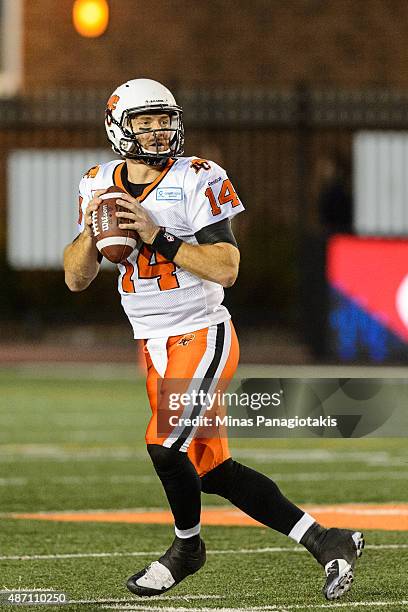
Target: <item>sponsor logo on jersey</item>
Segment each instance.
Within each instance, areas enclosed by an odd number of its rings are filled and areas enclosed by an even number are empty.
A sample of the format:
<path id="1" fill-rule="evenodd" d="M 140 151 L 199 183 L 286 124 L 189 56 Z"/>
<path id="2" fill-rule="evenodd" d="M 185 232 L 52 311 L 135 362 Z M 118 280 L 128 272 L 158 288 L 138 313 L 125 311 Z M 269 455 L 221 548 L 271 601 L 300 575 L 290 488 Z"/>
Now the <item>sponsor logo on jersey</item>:
<path id="1" fill-rule="evenodd" d="M 183 192 L 182 188 L 178 187 L 169 187 L 165 188 L 158 188 L 156 191 L 156 200 L 167 200 L 165 201 L 174 200 L 181 200 L 183 196 Z"/>
<path id="2" fill-rule="evenodd" d="M 222 177 L 219 177 L 213 180 L 208 182 L 208 185 L 211 186 L 217 183 L 222 180 Z"/>
<path id="3" fill-rule="evenodd" d="M 195 339 L 195 334 L 189 333 L 190 334 L 185 334 L 180 340 L 178 343 L 178 345 L 187 346 L 189 343 L 190 342 Z"/>

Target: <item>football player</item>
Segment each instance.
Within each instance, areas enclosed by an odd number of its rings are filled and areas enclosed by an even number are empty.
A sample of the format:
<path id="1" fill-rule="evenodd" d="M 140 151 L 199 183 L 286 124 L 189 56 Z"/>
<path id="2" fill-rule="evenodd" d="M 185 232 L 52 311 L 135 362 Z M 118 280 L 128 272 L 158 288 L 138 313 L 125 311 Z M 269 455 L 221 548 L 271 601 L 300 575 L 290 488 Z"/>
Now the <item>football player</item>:
<path id="1" fill-rule="evenodd" d="M 361 532 L 323 528 L 309 515 L 285 498 L 272 480 L 232 459 L 225 437 L 198 438 L 196 426 L 176 426 L 164 434 L 158 425 L 158 413 L 162 399 L 157 383 L 186 379 L 196 391 L 222 389 L 234 375 L 239 359 L 238 340 L 228 311 L 223 304 L 223 287 L 230 287 L 237 278 L 240 256 L 230 219 L 245 210 L 225 170 L 212 161 L 183 156 L 184 129 L 181 109 L 168 89 L 157 81 L 135 78 L 118 87 L 108 99 L 105 122 L 107 136 L 118 159 L 93 167 L 80 181 L 79 235 L 64 251 L 65 282 L 72 291 L 81 291 L 87 288 L 98 273 L 101 258 L 92 237 L 92 214 L 103 201 L 100 197 L 110 185 L 121 186 L 126 192 L 117 202 L 127 211 L 117 213 L 121 228 L 136 230 L 141 238 L 129 259 L 119 264 L 118 286 L 123 307 L 133 328 L 134 338 L 143 340 L 147 364 L 147 388 L 152 414 L 146 433 L 147 450 L 166 493 L 175 523 L 175 539 L 162 556 L 129 578 L 127 584 L 132 593 L 142 596 L 159 596 L 202 567 L 206 560 L 205 545 L 200 536 L 201 491 L 218 494 L 258 521 L 304 545 L 326 569 L 324 592 L 328 599 L 337 599 L 351 587 L 356 559 L 360 556 L 364 541 Z M 182 416 L 197 416 L 205 412 L 205 406 L 186 406 Z"/>

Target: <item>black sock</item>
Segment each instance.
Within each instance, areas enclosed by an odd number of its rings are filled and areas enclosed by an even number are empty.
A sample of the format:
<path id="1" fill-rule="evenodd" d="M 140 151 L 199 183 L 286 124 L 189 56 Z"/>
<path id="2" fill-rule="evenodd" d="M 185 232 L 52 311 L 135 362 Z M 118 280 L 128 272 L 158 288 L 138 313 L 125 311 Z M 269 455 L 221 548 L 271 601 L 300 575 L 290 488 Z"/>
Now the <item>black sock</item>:
<path id="1" fill-rule="evenodd" d="M 185 530 L 190 529 L 200 523 L 201 505 L 201 488 L 200 479 L 193 465 L 189 459 L 187 453 L 157 445 L 148 444 L 147 448 L 155 469 L 162 483 L 174 517 L 176 527 L 181 530 Z"/>
<path id="2" fill-rule="evenodd" d="M 283 496 L 277 485 L 270 479 L 264 475 L 231 459 L 230 458 L 202 477 L 201 482 L 203 491 L 209 493 L 215 493 L 224 497 L 257 521 L 283 534 L 288 535 L 294 526 L 303 516 L 304 512 Z"/>

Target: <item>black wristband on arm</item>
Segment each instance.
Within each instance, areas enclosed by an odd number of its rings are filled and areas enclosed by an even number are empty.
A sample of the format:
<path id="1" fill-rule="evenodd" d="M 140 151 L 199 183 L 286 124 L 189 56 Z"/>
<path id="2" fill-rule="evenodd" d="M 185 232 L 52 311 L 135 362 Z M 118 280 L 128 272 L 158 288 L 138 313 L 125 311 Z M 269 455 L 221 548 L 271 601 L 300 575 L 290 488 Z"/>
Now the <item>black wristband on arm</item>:
<path id="1" fill-rule="evenodd" d="M 179 238 L 165 231 L 162 227 L 157 234 L 151 246 L 155 252 L 156 251 L 162 255 L 169 261 L 173 261 L 183 241 Z"/>

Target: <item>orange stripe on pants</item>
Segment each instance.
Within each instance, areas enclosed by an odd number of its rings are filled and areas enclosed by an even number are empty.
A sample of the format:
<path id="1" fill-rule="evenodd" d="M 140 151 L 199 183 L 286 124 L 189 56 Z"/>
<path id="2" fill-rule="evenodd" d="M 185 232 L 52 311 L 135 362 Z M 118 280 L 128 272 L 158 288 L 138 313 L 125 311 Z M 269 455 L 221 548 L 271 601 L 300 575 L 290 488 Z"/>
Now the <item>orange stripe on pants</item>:
<path id="1" fill-rule="evenodd" d="M 158 394 L 158 388 L 160 384 L 164 385 L 166 381 L 179 380 L 183 382 L 185 392 L 187 390 L 189 381 L 194 377 L 206 353 L 208 345 L 208 334 L 210 327 L 187 334 L 169 337 L 167 344 L 167 350 L 168 362 L 164 378 L 160 377 L 153 364 L 149 354 L 145 350 L 148 372 L 146 384 L 152 415 L 146 431 L 146 443 L 151 444 L 163 444 L 168 436 L 158 436 L 158 423 L 157 419 L 159 399 Z M 193 438 L 188 449 L 188 455 L 200 476 L 208 472 L 230 457 L 227 437 L 218 436 L 211 438 Z M 230 346 L 222 372 L 217 377 L 217 383 L 212 392 L 216 393 L 225 391 L 236 370 L 239 359 L 239 346 L 234 327 L 231 321 L 227 321 L 231 331 Z"/>

